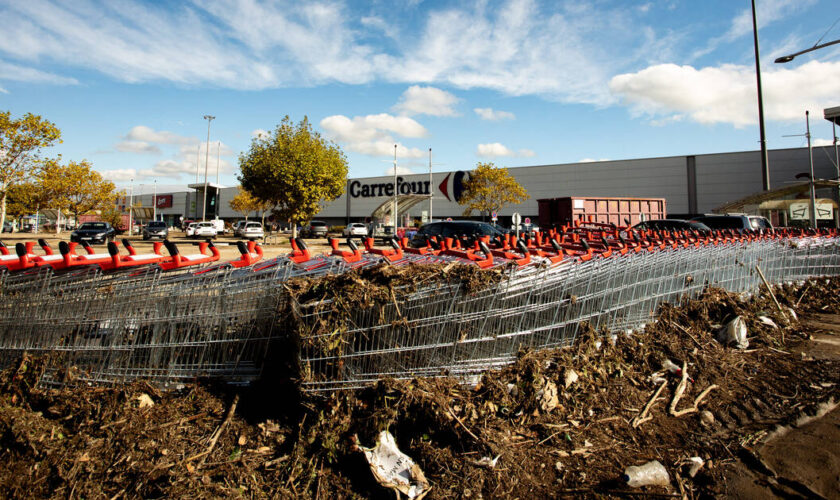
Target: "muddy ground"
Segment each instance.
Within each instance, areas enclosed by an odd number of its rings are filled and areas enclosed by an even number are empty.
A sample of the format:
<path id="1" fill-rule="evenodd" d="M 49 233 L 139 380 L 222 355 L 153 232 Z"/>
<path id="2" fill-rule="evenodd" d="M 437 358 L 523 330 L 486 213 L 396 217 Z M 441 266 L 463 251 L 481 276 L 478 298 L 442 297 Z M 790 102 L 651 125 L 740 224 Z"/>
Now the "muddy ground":
<path id="1" fill-rule="evenodd" d="M 588 330 L 569 350 L 521 353 L 515 364 L 487 374 L 473 387 L 445 377 L 406 381 L 384 380 L 374 387 L 325 395 L 298 394 L 291 385 L 272 380 L 244 390 L 198 382 L 178 392 L 161 392 L 143 381 L 120 387 L 59 389 L 37 387 L 38 378 L 50 359 L 26 357 L 0 377 L 0 495 L 5 497 L 106 498 L 135 497 L 200 497 L 395 498 L 375 481 L 357 445 L 372 446 L 381 430 L 390 430 L 401 450 L 416 460 L 432 487 L 425 498 L 671 497 L 840 497 L 840 410 L 831 406 L 840 399 L 840 294 L 836 293 L 838 278 L 775 289 L 781 312 L 766 292 L 749 299 L 713 289 L 697 300 L 662 307 L 655 322 L 633 335 L 606 336 Z M 631 488 L 621 479 L 625 467 L 658 459 L 670 473 L 669 485 Z M 715 341 L 716 330 L 738 315 L 746 321 L 750 344 L 744 351 Z M 698 456 L 704 464 L 692 477 L 688 461 Z M 663 369 L 665 360 L 685 369 L 684 375 Z"/>

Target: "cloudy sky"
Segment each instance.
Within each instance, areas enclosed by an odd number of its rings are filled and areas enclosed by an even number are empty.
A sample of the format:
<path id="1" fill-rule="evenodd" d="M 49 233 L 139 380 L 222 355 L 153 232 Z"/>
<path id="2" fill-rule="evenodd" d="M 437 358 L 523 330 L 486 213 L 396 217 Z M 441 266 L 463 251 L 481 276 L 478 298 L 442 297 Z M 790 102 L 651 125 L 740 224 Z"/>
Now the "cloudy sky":
<path id="1" fill-rule="evenodd" d="M 339 144 L 349 157 L 351 176 L 375 176 L 391 171 L 395 143 L 400 171 L 424 172 L 428 169 L 430 147 L 434 171 L 470 169 L 480 160 L 515 166 L 706 153 L 758 149 L 758 130 L 752 29 L 749 0 L 551 1 L 514 0 L 369 2 L 212 0 L 184 2 L 0 0 L 4 31 L 0 41 L 0 108 L 18 115 L 32 111 L 54 121 L 63 131 L 64 143 L 49 152 L 71 159 L 85 159 L 118 183 L 181 185 L 195 181 L 197 161 L 202 181 L 206 165 L 212 181 L 218 166 L 223 184 L 235 184 L 238 154 L 247 150 L 253 136 L 272 130 L 286 114 L 296 121 L 307 115 L 317 131 Z M 804 137 L 783 137 L 805 133 L 804 111 L 811 110 L 813 136 L 819 146 L 831 142 L 831 127 L 822 117 L 822 109 L 840 105 L 840 44 L 797 57 L 791 64 L 773 64 L 776 57 L 840 38 L 840 3 L 836 0 L 757 0 L 768 146 L 773 149 L 804 146 Z M 207 135 L 206 113 L 212 115 L 209 153 L 203 144 Z"/>

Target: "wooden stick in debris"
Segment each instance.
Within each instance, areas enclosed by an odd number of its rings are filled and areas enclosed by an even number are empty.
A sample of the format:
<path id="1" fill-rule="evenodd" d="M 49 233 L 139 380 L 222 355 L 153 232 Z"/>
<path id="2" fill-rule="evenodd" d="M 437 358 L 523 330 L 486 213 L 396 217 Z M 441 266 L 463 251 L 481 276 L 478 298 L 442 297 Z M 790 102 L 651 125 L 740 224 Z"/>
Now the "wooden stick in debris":
<path id="1" fill-rule="evenodd" d="M 797 308 L 804 297 L 809 290 L 811 286 L 811 282 L 809 282 L 797 301 L 794 307 L 795 308 Z"/>
<path id="2" fill-rule="evenodd" d="M 232 419 L 239 401 L 239 395 L 237 394 L 234 398 L 225 418 L 212 437 L 209 445 L 201 460 L 198 465 L 199 468 L 203 466 L 207 458 L 213 450 L 227 425 Z"/>
<path id="3" fill-rule="evenodd" d="M 782 314 L 786 318 L 785 312 L 782 308 L 775 295 L 770 285 L 766 279 L 760 267 L 756 264 L 755 268 L 768 291 L 773 301 L 777 308 Z"/>
<path id="4" fill-rule="evenodd" d="M 687 386 L 688 379 L 687 370 L 687 364 L 684 360 L 681 372 L 682 374 L 681 379 L 676 389 L 673 397 L 671 402 L 669 406 L 669 413 L 674 416 L 676 412 L 676 407 L 684 392 Z"/>
<path id="5" fill-rule="evenodd" d="M 640 425 L 648 420 L 647 415 L 649 411 L 667 384 L 667 381 L 663 381 L 648 402 L 639 415 L 633 419 L 632 425 L 635 429 Z"/>
<path id="6" fill-rule="evenodd" d="M 771 297 L 777 308 L 786 322 L 788 322 L 788 318 L 786 313 L 782 308 L 775 295 L 771 287 L 767 281 L 763 273 L 758 265 L 756 265 L 755 268 L 768 291 L 769 291 Z M 785 339 L 784 329 L 780 329 L 781 335 L 781 342 L 784 343 Z"/>
<path id="7" fill-rule="evenodd" d="M 677 411 L 671 412 L 672 416 L 677 417 L 692 413 L 699 411 L 699 403 L 713 390 L 720 387 L 716 384 L 712 384 L 699 394 L 695 399 L 692 407 Z"/>

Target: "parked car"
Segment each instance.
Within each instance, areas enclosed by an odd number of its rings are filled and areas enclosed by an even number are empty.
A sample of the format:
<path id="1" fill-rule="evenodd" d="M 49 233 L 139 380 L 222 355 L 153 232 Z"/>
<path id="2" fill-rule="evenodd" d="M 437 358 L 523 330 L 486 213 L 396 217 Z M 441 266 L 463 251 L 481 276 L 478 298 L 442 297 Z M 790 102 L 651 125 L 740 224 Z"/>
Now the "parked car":
<path id="1" fill-rule="evenodd" d="M 426 245 L 426 239 L 434 236 L 438 238 L 455 237 L 474 237 L 478 236 L 503 237 L 504 233 L 488 223 L 472 221 L 441 221 L 426 224 L 415 234 L 411 241 L 411 245 L 415 247 L 422 247 Z"/>
<path id="2" fill-rule="evenodd" d="M 261 239 L 264 238 L 264 229 L 260 222 L 248 222 L 238 230 L 238 235 L 239 237 L 251 240 Z"/>
<path id="3" fill-rule="evenodd" d="M 190 222 L 186 227 L 184 231 L 185 231 L 185 236 L 187 237 L 191 237 L 195 235 L 195 230 L 199 223 L 197 222 Z"/>
<path id="4" fill-rule="evenodd" d="M 143 229 L 142 236 L 144 240 L 148 240 L 152 238 L 159 238 L 164 239 L 168 237 L 168 228 L 167 224 L 163 221 L 150 221 Z"/>
<path id="5" fill-rule="evenodd" d="M 344 229 L 343 234 L 345 236 L 367 236 L 368 234 L 367 226 L 363 223 L 351 223 Z"/>
<path id="6" fill-rule="evenodd" d="M 766 218 L 757 216 L 737 215 L 705 215 L 707 216 L 696 217 L 690 220 L 693 222 L 699 222 L 704 224 L 710 228 L 715 230 L 724 229 L 746 230 L 763 229 L 761 228 L 769 229 L 773 227 Z"/>
<path id="7" fill-rule="evenodd" d="M 314 238 L 319 237 L 326 237 L 328 232 L 328 226 L 325 222 L 321 221 L 313 220 L 303 229 L 302 233 L 302 237 Z"/>
<path id="8" fill-rule="evenodd" d="M 12 233 L 13 231 L 13 226 L 11 222 L 6 222 L 3 224 L 2 231 L 4 233 Z"/>
<path id="9" fill-rule="evenodd" d="M 709 231 L 711 229 L 708 226 L 700 222 L 688 221 L 681 219 L 656 219 L 641 222 L 633 226 L 632 229 L 639 230 L 659 230 L 657 231 L 667 230 L 671 231 L 676 230 L 680 231 L 687 230 Z"/>
<path id="10" fill-rule="evenodd" d="M 193 231 L 192 237 L 202 238 L 215 238 L 218 234 L 216 224 L 212 221 L 206 221 L 197 223 Z"/>
<path id="11" fill-rule="evenodd" d="M 104 243 L 114 241 L 116 232 L 109 222 L 85 222 L 76 230 L 71 233 L 71 241 L 75 242 Z"/>
<path id="12" fill-rule="evenodd" d="M 237 221 L 232 227 L 233 235 L 236 237 L 241 237 L 240 231 L 242 230 L 248 222 L 249 221 L 243 220 L 239 221 Z"/>

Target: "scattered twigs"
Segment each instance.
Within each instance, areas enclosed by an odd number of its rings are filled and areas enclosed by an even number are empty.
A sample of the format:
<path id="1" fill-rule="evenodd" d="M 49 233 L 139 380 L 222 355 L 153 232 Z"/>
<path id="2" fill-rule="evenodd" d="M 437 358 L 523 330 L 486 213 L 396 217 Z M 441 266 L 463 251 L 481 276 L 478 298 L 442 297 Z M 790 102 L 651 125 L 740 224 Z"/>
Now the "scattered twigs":
<path id="1" fill-rule="evenodd" d="M 632 424 L 633 427 L 636 428 L 643 423 L 652 419 L 653 417 L 647 415 L 653 405 L 660 395 L 664 388 L 667 384 L 667 381 L 663 381 L 648 402 L 639 415 L 633 419 Z"/>
<path id="2" fill-rule="evenodd" d="M 768 291 L 774 303 L 781 314 L 786 323 L 789 321 L 786 313 L 782 308 L 775 295 L 770 285 L 766 279 L 760 267 L 756 264 L 755 268 Z M 781 333 L 781 340 L 783 344 L 785 342 L 784 329 L 780 329 Z"/>
<path id="3" fill-rule="evenodd" d="M 188 459 L 188 461 L 201 457 L 202 458 L 198 465 L 198 469 L 203 466 L 207 458 L 213 450 L 224 431 L 226 426 L 232 419 L 239 401 L 239 395 L 237 394 L 234 398 L 225 418 L 211 437 L 207 450 Z"/>
<path id="4" fill-rule="evenodd" d="M 811 282 L 808 282 L 807 286 L 805 288 L 799 298 L 795 304 L 794 308 L 797 308 L 804 297 L 809 290 L 811 286 Z"/>
<path id="5" fill-rule="evenodd" d="M 688 381 L 687 364 L 684 360 L 681 371 L 681 379 L 676 389 L 673 397 L 671 402 L 669 406 L 669 414 L 676 416 L 676 407 L 678 403 L 686 389 Z"/>

